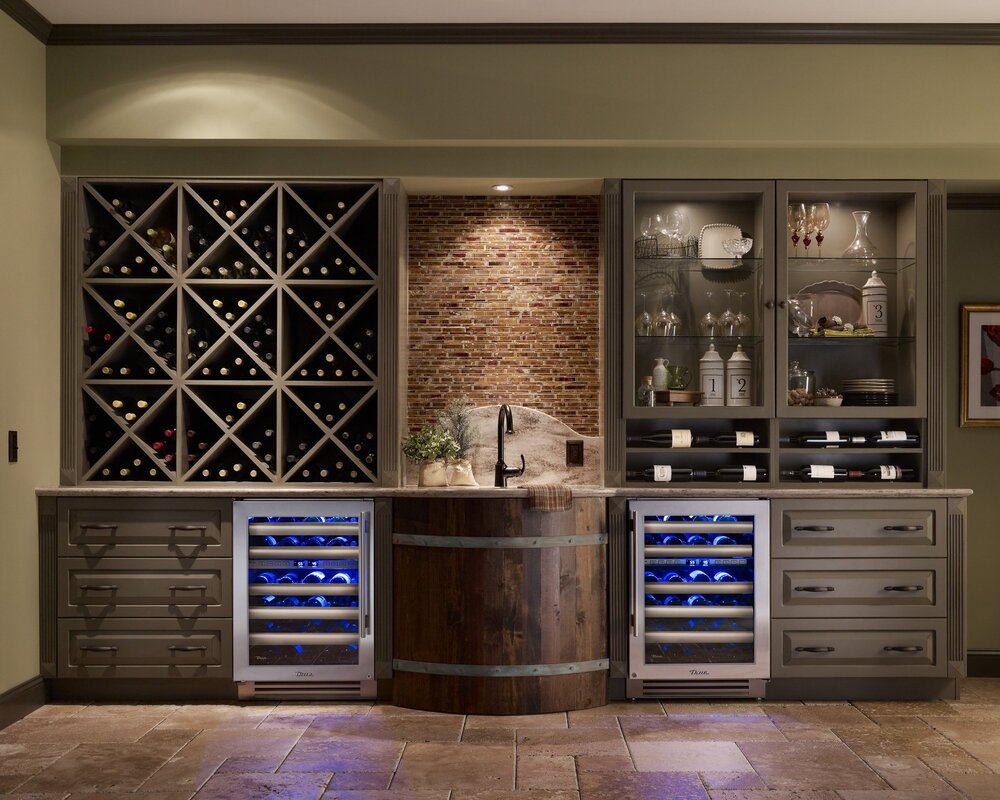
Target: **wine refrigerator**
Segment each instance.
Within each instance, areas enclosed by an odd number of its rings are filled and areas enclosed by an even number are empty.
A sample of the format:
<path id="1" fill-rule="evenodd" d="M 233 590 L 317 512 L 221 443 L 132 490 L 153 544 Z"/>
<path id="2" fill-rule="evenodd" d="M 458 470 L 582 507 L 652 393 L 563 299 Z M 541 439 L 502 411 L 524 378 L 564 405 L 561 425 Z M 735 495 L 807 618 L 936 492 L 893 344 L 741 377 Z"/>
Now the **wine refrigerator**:
<path id="1" fill-rule="evenodd" d="M 375 697 L 372 569 L 373 501 L 353 500 L 258 500 L 234 502 L 234 675 L 241 697 Z"/>
<path id="2" fill-rule="evenodd" d="M 629 697 L 762 697 L 769 672 L 769 533 L 767 500 L 630 501 L 631 553 L 629 670 L 626 690 Z"/>

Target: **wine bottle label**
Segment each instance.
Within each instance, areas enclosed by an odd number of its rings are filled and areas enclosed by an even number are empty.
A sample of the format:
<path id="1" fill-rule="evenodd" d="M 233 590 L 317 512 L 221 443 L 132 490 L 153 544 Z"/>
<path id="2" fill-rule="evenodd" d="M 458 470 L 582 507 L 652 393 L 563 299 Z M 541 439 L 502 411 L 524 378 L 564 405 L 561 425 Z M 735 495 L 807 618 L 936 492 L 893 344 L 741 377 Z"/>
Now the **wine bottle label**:
<path id="1" fill-rule="evenodd" d="M 906 441 L 907 437 L 907 433 L 904 431 L 879 431 L 880 439 L 884 441 Z"/>
<path id="2" fill-rule="evenodd" d="M 899 467 L 888 465 L 882 465 L 879 467 L 880 471 L 880 480 L 895 480 L 901 477 L 901 471 Z"/>
<path id="3" fill-rule="evenodd" d="M 838 431 L 825 431 L 825 440 L 828 442 L 839 442 L 841 438 Z"/>
<path id="4" fill-rule="evenodd" d="M 653 469 L 654 471 L 653 479 L 657 482 L 670 482 L 672 479 L 672 469 L 670 465 L 654 465 Z"/>
<path id="5" fill-rule="evenodd" d="M 816 479 L 820 480 L 825 479 L 835 479 L 835 468 L 831 465 L 809 465 L 809 477 L 812 479 Z"/>
<path id="6" fill-rule="evenodd" d="M 693 441 L 692 431 L 688 429 L 675 429 L 671 431 L 671 447 L 676 448 L 691 448 Z"/>
<path id="7" fill-rule="evenodd" d="M 743 481 L 750 482 L 757 482 L 757 467 L 752 465 L 742 465 L 743 475 Z"/>
<path id="8" fill-rule="evenodd" d="M 736 447 L 749 447 L 753 446 L 754 440 L 754 435 L 752 432 L 744 431 L 736 431 Z"/>

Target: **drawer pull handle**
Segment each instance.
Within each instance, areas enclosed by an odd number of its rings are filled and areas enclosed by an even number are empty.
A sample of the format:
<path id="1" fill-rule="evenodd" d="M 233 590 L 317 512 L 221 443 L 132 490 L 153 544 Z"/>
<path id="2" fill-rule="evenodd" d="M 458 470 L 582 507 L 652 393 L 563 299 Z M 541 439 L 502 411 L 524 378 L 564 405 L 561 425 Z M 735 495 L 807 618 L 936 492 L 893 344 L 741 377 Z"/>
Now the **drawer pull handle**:
<path id="1" fill-rule="evenodd" d="M 835 651 L 835 647 L 823 646 L 811 646 L 809 647 L 795 647 L 795 652 L 821 653 L 831 653 Z"/>
<path id="2" fill-rule="evenodd" d="M 81 531 L 94 530 L 105 530 L 113 532 L 117 530 L 117 524 L 99 523 L 81 523 L 79 527 Z"/>
<path id="3" fill-rule="evenodd" d="M 920 531 L 924 530 L 924 527 L 920 525 L 890 525 L 882 527 L 884 531 L 903 531 L 905 532 Z"/>
<path id="4" fill-rule="evenodd" d="M 167 648 L 171 651 L 184 652 L 207 651 L 208 647 L 205 645 L 196 646 L 194 645 L 184 646 L 172 645 Z"/>
<path id="5" fill-rule="evenodd" d="M 80 651 L 105 652 L 117 652 L 119 647 L 115 646 L 80 646 Z"/>
<path id="6" fill-rule="evenodd" d="M 117 591 L 119 587 L 117 584 L 81 584 L 79 587 L 81 591 Z"/>
<path id="7" fill-rule="evenodd" d="M 197 585 L 169 585 L 169 591 L 206 591 L 209 586 L 202 584 Z"/>
<path id="8" fill-rule="evenodd" d="M 819 593 L 834 592 L 836 587 L 827 586 L 796 586 L 794 591 L 810 592 Z"/>
<path id="9" fill-rule="evenodd" d="M 913 592 L 922 591 L 925 587 L 917 585 L 913 585 L 911 586 L 888 586 L 884 587 L 884 591 L 905 592 Z"/>
<path id="10" fill-rule="evenodd" d="M 182 531 L 185 532 L 195 532 L 195 531 L 204 533 L 207 529 L 207 525 L 171 525 L 167 528 L 172 532 Z"/>
<path id="11" fill-rule="evenodd" d="M 806 526 L 794 526 L 794 531 L 822 532 L 831 532 L 835 530 L 834 526 L 812 525 Z"/>
<path id="12" fill-rule="evenodd" d="M 924 648 L 921 646 L 913 645 L 911 646 L 886 646 L 882 649 L 887 652 L 892 652 L 913 653 L 922 652 Z"/>

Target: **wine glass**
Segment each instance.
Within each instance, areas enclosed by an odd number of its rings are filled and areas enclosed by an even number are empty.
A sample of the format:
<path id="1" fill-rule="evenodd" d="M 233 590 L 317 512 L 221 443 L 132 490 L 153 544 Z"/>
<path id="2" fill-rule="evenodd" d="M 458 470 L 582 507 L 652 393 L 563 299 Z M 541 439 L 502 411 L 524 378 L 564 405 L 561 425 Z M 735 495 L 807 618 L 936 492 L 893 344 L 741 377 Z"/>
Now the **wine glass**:
<path id="1" fill-rule="evenodd" d="M 640 233 L 643 238 L 648 238 L 654 234 L 654 229 L 651 216 L 645 216 L 641 218 L 640 227 Z"/>
<path id="2" fill-rule="evenodd" d="M 804 203 L 792 204 L 788 205 L 788 227 L 791 232 L 791 240 L 793 244 L 795 257 L 797 257 L 797 247 L 800 240 L 799 232 L 802 230 L 805 224 L 807 215 Z"/>
<path id="3" fill-rule="evenodd" d="M 736 334 L 737 316 L 731 309 L 731 300 L 732 290 L 725 290 L 726 298 L 726 308 L 719 320 L 722 331 L 722 335 L 727 336 L 732 336 Z"/>
<path id="4" fill-rule="evenodd" d="M 751 325 L 752 321 L 750 315 L 746 314 L 743 309 L 744 299 L 748 292 L 742 291 L 737 293 L 739 299 L 738 304 L 737 321 L 737 325 L 740 335 L 749 335 L 752 331 Z"/>
<path id="5" fill-rule="evenodd" d="M 815 238 L 818 250 L 818 257 L 822 259 L 822 253 L 821 249 L 824 238 L 823 233 L 829 226 L 830 222 L 830 211 L 828 203 L 811 204 L 810 211 L 810 216 L 816 233 Z"/>
<path id="6" fill-rule="evenodd" d="M 652 328 L 652 317 L 647 308 L 646 297 L 645 293 L 640 294 L 641 301 L 640 303 L 641 311 L 637 314 L 635 322 L 637 336 L 649 336 Z"/>
<path id="7" fill-rule="evenodd" d="M 674 301 L 677 294 L 676 290 L 670 290 L 666 293 L 668 300 L 668 312 L 669 336 L 678 336 L 681 327 L 682 321 L 679 315 L 674 311 Z"/>
<path id="8" fill-rule="evenodd" d="M 713 337 L 717 334 L 719 327 L 719 318 L 711 312 L 711 305 L 713 292 L 709 290 L 705 292 L 707 300 L 707 312 L 699 319 L 699 327 L 703 334 L 707 336 Z"/>
<path id="9" fill-rule="evenodd" d="M 802 338 L 808 337 L 814 324 L 814 310 L 815 296 L 808 293 L 791 294 L 788 299 L 789 314 L 792 325 L 790 332 L 796 336 Z"/>
<path id="10" fill-rule="evenodd" d="M 660 309 L 653 321 L 653 334 L 657 336 L 667 336 L 671 335 L 671 315 L 666 309 L 666 303 L 664 302 L 665 294 L 661 294 Z"/>
<path id="11" fill-rule="evenodd" d="M 670 241 L 668 255 L 676 257 L 682 256 L 684 252 L 684 239 L 690 230 L 690 221 L 686 213 L 678 209 L 674 209 L 663 216 L 663 224 L 661 231 Z"/>

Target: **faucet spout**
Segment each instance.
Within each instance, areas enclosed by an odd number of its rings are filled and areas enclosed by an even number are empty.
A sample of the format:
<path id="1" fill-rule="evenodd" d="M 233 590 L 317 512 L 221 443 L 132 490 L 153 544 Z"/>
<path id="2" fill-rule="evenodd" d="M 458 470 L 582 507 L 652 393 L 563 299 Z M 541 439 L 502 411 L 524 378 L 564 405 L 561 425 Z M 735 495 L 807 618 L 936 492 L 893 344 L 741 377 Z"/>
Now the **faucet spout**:
<path id="1" fill-rule="evenodd" d="M 497 446 L 498 454 L 495 469 L 495 487 L 506 487 L 507 477 L 517 477 L 523 475 L 525 468 L 524 455 L 521 456 L 521 468 L 509 467 L 505 464 L 504 451 L 504 433 L 513 434 L 514 430 L 512 411 L 507 403 L 501 405 L 498 413 L 497 436 Z"/>

